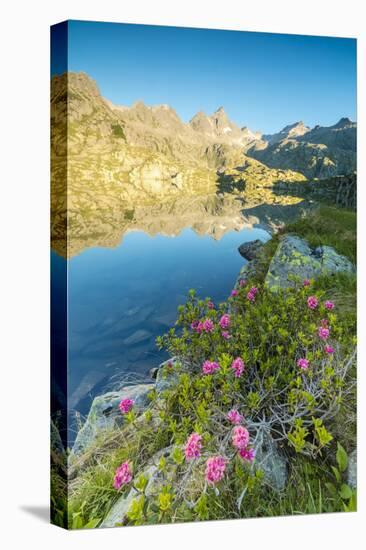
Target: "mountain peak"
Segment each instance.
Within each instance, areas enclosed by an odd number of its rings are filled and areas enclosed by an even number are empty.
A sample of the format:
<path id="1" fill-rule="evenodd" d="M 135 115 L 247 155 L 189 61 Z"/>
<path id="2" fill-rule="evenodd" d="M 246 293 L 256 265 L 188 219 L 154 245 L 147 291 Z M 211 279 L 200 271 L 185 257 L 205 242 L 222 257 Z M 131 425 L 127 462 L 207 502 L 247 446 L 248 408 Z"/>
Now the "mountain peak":
<path id="1" fill-rule="evenodd" d="M 334 126 L 334 128 L 341 128 L 353 125 L 354 123 L 347 117 L 342 117 Z"/>

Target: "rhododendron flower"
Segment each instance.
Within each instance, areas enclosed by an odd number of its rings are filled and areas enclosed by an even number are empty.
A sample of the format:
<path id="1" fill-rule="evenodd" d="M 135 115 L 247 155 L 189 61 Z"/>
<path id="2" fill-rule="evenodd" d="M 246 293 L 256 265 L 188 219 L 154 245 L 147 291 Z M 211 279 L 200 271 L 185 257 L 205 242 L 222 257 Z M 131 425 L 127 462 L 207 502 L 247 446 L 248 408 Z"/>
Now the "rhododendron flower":
<path id="1" fill-rule="evenodd" d="M 214 324 L 212 320 L 207 318 L 207 319 L 204 320 L 202 324 L 203 330 L 208 333 L 208 332 L 212 332 L 214 328 Z"/>
<path id="2" fill-rule="evenodd" d="M 308 296 L 307 303 L 308 307 L 313 310 L 318 306 L 318 299 L 314 296 L 310 296 L 309 298 Z"/>
<path id="3" fill-rule="evenodd" d="M 186 443 L 184 451 L 187 460 L 198 458 L 201 456 L 202 442 L 202 437 L 197 433 L 192 433 L 189 437 Z"/>
<path id="4" fill-rule="evenodd" d="M 220 327 L 223 329 L 227 329 L 230 325 L 230 315 L 226 314 L 224 314 L 221 318 L 219 322 Z"/>
<path id="5" fill-rule="evenodd" d="M 307 370 L 309 366 L 309 360 L 308 360 L 305 358 L 299 358 L 297 362 L 297 366 L 301 368 L 303 370 Z"/>
<path id="6" fill-rule="evenodd" d="M 202 367 L 202 372 L 207 375 L 212 374 L 221 367 L 220 366 L 218 363 L 206 360 L 203 364 Z"/>
<path id="7" fill-rule="evenodd" d="M 211 310 L 215 308 L 215 306 L 213 302 L 211 301 L 209 301 L 207 305 L 210 310 L 211 308 Z"/>
<path id="8" fill-rule="evenodd" d="M 306 287 L 310 286 L 311 283 L 309 279 L 304 279 L 303 284 L 304 287 Z"/>
<path id="9" fill-rule="evenodd" d="M 227 418 L 231 423 L 236 425 L 241 423 L 243 419 L 243 417 L 239 412 L 238 410 L 234 409 L 231 409 L 227 415 Z"/>
<path id="10" fill-rule="evenodd" d="M 328 328 L 321 326 L 323 327 L 319 327 L 318 332 L 319 337 L 323 340 L 327 340 L 328 336 L 329 338 L 330 331 Z"/>
<path id="11" fill-rule="evenodd" d="M 222 331 L 221 333 L 223 338 L 227 340 L 231 338 L 231 336 L 229 332 L 227 331 Z"/>
<path id="12" fill-rule="evenodd" d="M 333 354 L 335 350 L 334 349 L 332 346 L 328 345 L 326 345 L 324 349 L 327 354 Z"/>
<path id="13" fill-rule="evenodd" d="M 247 294 L 247 299 L 251 302 L 253 303 L 255 300 L 256 295 L 258 291 L 258 288 L 256 287 L 251 287 Z"/>
<path id="14" fill-rule="evenodd" d="M 134 401 L 131 399 L 126 398 L 126 399 L 121 400 L 121 401 L 119 404 L 119 408 L 121 412 L 121 413 L 125 414 L 129 412 L 132 408 L 134 404 Z"/>
<path id="15" fill-rule="evenodd" d="M 238 295 L 238 291 L 235 289 L 234 288 L 231 292 L 231 296 L 234 297 Z"/>
<path id="16" fill-rule="evenodd" d="M 247 283 L 247 281 L 243 279 L 242 278 L 239 282 L 239 286 L 242 287 L 246 285 Z"/>
<path id="17" fill-rule="evenodd" d="M 126 462 L 122 463 L 116 470 L 114 478 L 113 487 L 117 490 L 119 490 L 122 486 L 127 484 L 131 482 L 132 478 L 133 477 L 131 468 L 127 460 Z"/>
<path id="18" fill-rule="evenodd" d="M 234 371 L 234 375 L 237 377 L 240 377 L 242 373 L 245 369 L 245 365 L 243 360 L 239 357 L 232 362 L 231 367 L 235 372 Z"/>
<path id="19" fill-rule="evenodd" d="M 239 455 L 245 460 L 250 461 L 248 462 L 253 462 L 255 457 L 255 449 L 252 448 L 248 449 L 247 449 L 244 448 L 239 450 Z"/>
<path id="20" fill-rule="evenodd" d="M 220 456 L 211 457 L 207 460 L 206 464 L 205 477 L 207 482 L 212 485 L 217 483 L 224 477 L 226 466 L 227 461 L 224 457 Z"/>
<path id="21" fill-rule="evenodd" d="M 192 320 L 191 327 L 194 330 L 196 330 L 199 324 L 199 321 L 198 320 L 194 320 L 193 322 Z"/>
<path id="22" fill-rule="evenodd" d="M 325 301 L 324 305 L 326 309 L 331 310 L 335 307 L 335 306 L 334 302 L 328 300 L 326 301 Z"/>
<path id="23" fill-rule="evenodd" d="M 232 439 L 233 446 L 237 448 L 238 449 L 243 449 L 247 447 L 249 443 L 249 440 L 250 436 L 248 430 L 244 427 L 240 425 L 238 425 L 233 428 Z"/>

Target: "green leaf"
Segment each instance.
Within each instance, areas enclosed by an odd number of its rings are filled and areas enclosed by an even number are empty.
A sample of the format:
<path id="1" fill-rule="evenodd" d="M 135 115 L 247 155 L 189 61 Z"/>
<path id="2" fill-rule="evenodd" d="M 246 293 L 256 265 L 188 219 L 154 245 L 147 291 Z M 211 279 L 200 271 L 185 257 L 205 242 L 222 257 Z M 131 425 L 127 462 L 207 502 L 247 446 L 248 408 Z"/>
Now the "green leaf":
<path id="1" fill-rule="evenodd" d="M 337 449 L 336 458 L 338 466 L 340 471 L 343 472 L 346 470 L 348 463 L 348 458 L 347 454 L 345 450 L 339 442 L 337 444 Z"/>
<path id="2" fill-rule="evenodd" d="M 339 482 L 341 481 L 341 475 L 338 469 L 333 466 L 331 467 L 334 475 L 338 483 Z"/>
<path id="3" fill-rule="evenodd" d="M 343 483 L 341 487 L 339 493 L 342 499 L 346 500 L 351 498 L 353 494 L 352 490 L 348 485 L 344 484 Z"/>

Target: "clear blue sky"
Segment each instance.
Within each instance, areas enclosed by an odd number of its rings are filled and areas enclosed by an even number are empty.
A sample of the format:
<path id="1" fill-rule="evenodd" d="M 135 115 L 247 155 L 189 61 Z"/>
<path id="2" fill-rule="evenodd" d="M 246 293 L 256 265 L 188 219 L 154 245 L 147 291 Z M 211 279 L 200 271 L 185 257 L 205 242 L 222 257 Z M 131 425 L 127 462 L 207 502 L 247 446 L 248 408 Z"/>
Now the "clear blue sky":
<path id="1" fill-rule="evenodd" d="M 197 111 L 202 110 L 209 114 L 222 105 L 231 119 L 240 125 L 268 133 L 277 131 L 285 125 L 300 120 L 311 126 L 316 124 L 331 125 L 343 116 L 356 120 L 356 40 L 352 39 L 272 34 L 123 24 L 70 21 L 69 26 L 69 71 L 85 71 L 97 81 L 102 95 L 117 104 L 129 105 L 139 99 L 148 104 L 169 103 L 184 121 L 188 121 Z M 56 57 L 52 69 L 53 74 L 60 71 Z"/>

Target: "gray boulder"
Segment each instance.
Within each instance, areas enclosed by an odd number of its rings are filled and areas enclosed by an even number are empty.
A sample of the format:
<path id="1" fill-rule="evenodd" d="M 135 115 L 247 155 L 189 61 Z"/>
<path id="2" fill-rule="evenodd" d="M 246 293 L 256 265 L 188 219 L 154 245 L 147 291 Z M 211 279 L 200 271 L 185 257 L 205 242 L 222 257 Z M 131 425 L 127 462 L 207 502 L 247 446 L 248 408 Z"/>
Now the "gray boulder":
<path id="1" fill-rule="evenodd" d="M 134 409 L 139 413 L 143 412 L 149 405 L 148 394 L 154 387 L 154 383 L 149 384 L 141 384 L 125 387 L 118 391 L 110 392 L 97 397 L 93 401 L 92 405 L 85 423 L 78 433 L 72 450 L 72 454 L 78 455 L 87 449 L 93 442 L 99 433 L 106 431 L 110 431 L 123 424 L 124 418 L 118 407 L 121 400 L 126 398 L 130 398 L 134 400 Z"/>
<path id="2" fill-rule="evenodd" d="M 250 261 L 256 258 L 263 244 L 259 239 L 257 239 L 252 241 L 246 242 L 240 245 L 238 249 L 239 253 L 246 259 Z"/>
<path id="3" fill-rule="evenodd" d="M 265 280 L 265 285 L 274 290 L 294 286 L 295 282 L 294 279 L 309 279 L 318 277 L 319 275 L 332 274 L 339 272 L 346 272 L 351 273 L 355 271 L 355 268 L 351 261 L 345 257 L 340 255 L 332 248 L 328 246 L 320 246 L 314 249 L 310 247 L 306 240 L 294 235 L 285 235 L 282 239 L 271 261 Z"/>
<path id="4" fill-rule="evenodd" d="M 280 452 L 276 443 L 268 432 L 262 429 L 260 429 L 257 434 L 254 444 L 255 452 L 255 466 L 263 471 L 265 481 L 274 491 L 282 491 L 285 487 L 287 480 L 288 471 L 287 470 L 287 462 L 284 456 Z"/>
<path id="5" fill-rule="evenodd" d="M 156 377 L 155 388 L 158 394 L 166 390 L 174 387 L 178 384 L 179 380 L 179 375 L 174 368 L 177 362 L 177 358 L 174 357 L 160 364 L 158 369 L 156 373 Z"/>

